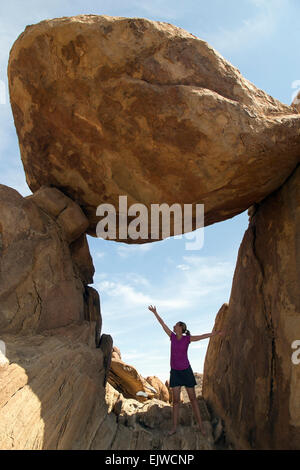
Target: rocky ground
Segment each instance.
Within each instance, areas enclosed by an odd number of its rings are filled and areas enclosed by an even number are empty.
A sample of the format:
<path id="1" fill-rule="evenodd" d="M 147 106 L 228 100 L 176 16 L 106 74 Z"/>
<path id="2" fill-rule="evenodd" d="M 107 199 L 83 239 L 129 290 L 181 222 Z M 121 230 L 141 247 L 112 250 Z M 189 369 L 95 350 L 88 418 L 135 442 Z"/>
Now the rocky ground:
<path id="1" fill-rule="evenodd" d="M 224 431 L 222 425 L 221 420 L 212 416 L 211 415 L 201 394 L 202 380 L 202 374 L 194 373 L 198 384 L 195 389 L 198 402 L 204 427 L 207 434 L 205 437 L 196 429 L 196 422 L 187 393 L 183 386 L 181 390 L 181 404 L 179 410 L 179 421 L 176 434 L 170 436 L 166 435 L 172 426 L 172 405 L 164 401 L 153 398 L 142 403 L 134 399 L 126 398 L 107 382 L 106 386 L 106 394 L 105 398 L 107 403 L 110 416 L 117 421 L 120 431 L 126 428 L 134 433 L 138 438 L 142 434 L 149 446 L 148 449 L 175 450 L 205 450 L 224 449 L 228 448 L 224 440 Z M 120 442 L 124 443 L 124 436 L 117 431 L 115 440 L 110 448 L 119 448 Z"/>

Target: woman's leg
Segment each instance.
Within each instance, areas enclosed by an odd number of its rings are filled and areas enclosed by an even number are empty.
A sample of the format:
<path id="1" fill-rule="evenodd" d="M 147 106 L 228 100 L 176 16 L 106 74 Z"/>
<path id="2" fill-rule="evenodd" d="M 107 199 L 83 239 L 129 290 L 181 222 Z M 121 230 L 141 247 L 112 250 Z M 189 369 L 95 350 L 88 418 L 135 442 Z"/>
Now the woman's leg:
<path id="1" fill-rule="evenodd" d="M 198 403 L 196 396 L 194 387 L 186 387 L 187 392 L 192 406 L 193 411 L 196 417 L 198 424 L 198 426 L 204 436 L 206 434 L 202 423 L 200 411 Z"/>
<path id="2" fill-rule="evenodd" d="M 179 411 L 180 399 L 180 394 L 181 386 L 175 386 L 177 387 L 172 387 L 173 399 L 173 426 L 171 430 L 172 431 L 169 431 L 168 435 L 171 435 L 175 433 L 177 428 Z"/>

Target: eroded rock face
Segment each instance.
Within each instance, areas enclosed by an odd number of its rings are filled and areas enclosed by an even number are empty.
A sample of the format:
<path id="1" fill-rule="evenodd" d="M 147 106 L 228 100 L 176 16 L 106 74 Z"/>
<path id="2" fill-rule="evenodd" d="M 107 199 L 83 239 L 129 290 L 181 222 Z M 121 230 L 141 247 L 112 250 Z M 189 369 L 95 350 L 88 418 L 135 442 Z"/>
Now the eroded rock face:
<path id="1" fill-rule="evenodd" d="M 300 338 L 300 300 L 299 291 L 300 269 L 300 169 L 299 165 L 284 185 L 251 210 L 249 225 L 239 249 L 238 256 L 229 303 L 225 303 L 220 309 L 217 316 L 215 326 L 217 330 L 226 330 L 226 338 L 216 336 L 210 339 L 204 366 L 203 395 L 210 406 L 225 422 L 227 437 L 237 449 L 300 449 L 300 413 L 299 400 L 300 378 L 300 365 L 292 362 L 292 343 Z"/>
<path id="2" fill-rule="evenodd" d="M 292 102 L 292 106 L 299 112 L 300 112 L 300 90 L 294 98 Z"/>
<path id="3" fill-rule="evenodd" d="M 165 402 L 156 398 L 153 398 L 142 403 L 132 398 L 126 398 L 107 382 L 106 389 L 105 399 L 108 405 L 109 413 L 117 416 L 117 421 L 122 428 L 124 434 L 118 433 L 117 436 L 119 443 L 122 442 L 122 449 L 129 449 L 135 432 L 138 437 L 137 442 L 139 442 L 142 436 L 146 438 L 143 444 L 143 449 L 167 450 L 178 449 L 201 449 L 212 450 L 216 448 L 213 428 L 210 415 L 207 408 L 203 397 L 197 396 L 198 403 L 204 428 L 208 436 L 204 437 L 193 427 L 196 423 L 191 407 L 191 403 L 182 403 L 179 409 L 179 416 L 177 433 L 171 437 L 167 436 L 167 432 L 170 428 L 172 421 L 172 407 Z M 141 436 L 141 431 L 146 433 Z"/>
<path id="4" fill-rule="evenodd" d="M 172 410 L 170 405 L 155 398 L 144 403 L 131 399 L 127 399 L 107 383 L 105 388 L 103 384 L 105 373 L 102 348 L 95 348 L 94 339 L 95 322 L 84 321 L 82 325 L 72 325 L 45 331 L 40 334 L 24 335 L 5 334 L 0 336 L 6 345 L 6 361 L 0 361 L 0 450 L 20 450 L 55 449 L 62 450 L 79 449 L 104 450 L 108 449 L 123 450 L 162 449 L 178 450 L 183 449 L 215 449 L 210 418 L 203 399 L 198 399 L 203 421 L 207 434 L 206 439 L 195 428 L 195 420 L 190 406 L 186 404 L 181 409 L 177 434 L 170 438 L 166 435 L 172 424 Z"/>
<path id="5" fill-rule="evenodd" d="M 82 208 L 89 220 L 88 234 L 94 235 L 97 222 L 96 209 L 100 203 L 112 203 L 118 212 L 119 195 L 127 195 L 128 207 L 137 202 L 147 205 L 149 216 L 151 203 L 204 204 L 205 226 L 224 220 L 242 212 L 255 202 L 259 202 L 283 183 L 298 163 L 300 143 L 300 117 L 295 107 L 284 105 L 253 85 L 234 67 L 204 41 L 172 24 L 144 19 L 89 15 L 49 20 L 27 27 L 14 44 L 11 50 L 8 69 L 10 98 L 27 182 L 33 192 L 43 184 L 56 186 L 69 196 Z M 119 239 L 117 230 L 117 240 L 130 243 L 131 239 Z"/>
<path id="6" fill-rule="evenodd" d="M 107 414 L 104 390 L 102 384 L 104 372 L 101 350 L 94 347 L 94 322 L 85 322 L 80 325 L 75 325 L 49 330 L 40 334 L 23 335 L 1 334 L 1 339 L 5 341 L 8 364 L 0 367 L 0 449 L 4 450 L 68 449 L 87 449 L 101 441 L 102 431 L 104 435 L 110 425 L 113 430 L 116 425 Z"/>
<path id="7" fill-rule="evenodd" d="M 58 190 L 49 188 L 41 189 L 35 194 L 24 198 L 16 190 L 0 184 L 0 236 L 1 240 L 0 259 L 0 333 L 19 333 L 26 334 L 82 322 L 88 316 L 91 309 L 85 299 L 89 297 L 86 281 L 92 281 L 93 265 L 86 243 L 84 251 L 79 244 L 70 251 L 70 243 L 76 236 L 85 237 L 82 233 L 87 223 L 87 219 L 76 204 Z M 45 204 L 47 192 L 49 203 L 51 193 L 52 209 Z M 81 268 L 84 259 L 89 276 Z M 63 202 L 61 206 L 54 203 L 58 201 Z M 93 319 L 100 315 L 98 310 Z M 73 215 L 70 224 L 70 211 Z"/>
<path id="8" fill-rule="evenodd" d="M 119 358 L 118 349 L 112 352 L 113 356 L 110 362 L 110 367 L 107 381 L 126 398 L 133 398 L 137 401 L 144 402 L 153 398 L 169 402 L 169 394 L 165 385 L 156 377 L 150 377 L 149 381 L 143 377 L 138 372 L 134 366 L 127 364 Z"/>
<path id="9" fill-rule="evenodd" d="M 147 376 L 146 379 L 147 383 L 151 385 L 157 392 L 157 393 L 156 397 L 160 400 L 167 402 L 169 402 L 170 401 L 169 392 L 168 388 L 166 386 L 158 377 L 154 376 Z"/>

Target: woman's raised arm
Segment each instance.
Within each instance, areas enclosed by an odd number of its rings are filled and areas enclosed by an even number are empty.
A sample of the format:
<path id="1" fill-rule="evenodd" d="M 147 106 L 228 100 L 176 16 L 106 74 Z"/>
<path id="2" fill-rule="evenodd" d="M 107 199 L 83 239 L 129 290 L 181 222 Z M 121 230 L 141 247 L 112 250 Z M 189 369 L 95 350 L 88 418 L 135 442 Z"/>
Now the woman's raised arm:
<path id="1" fill-rule="evenodd" d="M 158 314 L 155 306 L 150 305 L 148 308 L 149 310 L 153 312 L 159 322 L 162 326 L 164 330 L 168 335 L 169 336 L 171 336 L 171 331 Z"/>

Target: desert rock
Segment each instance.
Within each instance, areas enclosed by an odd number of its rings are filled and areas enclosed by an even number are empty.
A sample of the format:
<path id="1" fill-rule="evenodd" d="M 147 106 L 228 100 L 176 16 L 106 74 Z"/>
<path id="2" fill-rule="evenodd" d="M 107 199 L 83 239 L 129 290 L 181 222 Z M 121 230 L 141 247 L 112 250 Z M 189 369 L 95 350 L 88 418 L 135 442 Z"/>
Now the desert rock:
<path id="1" fill-rule="evenodd" d="M 125 398 L 133 398 L 138 401 L 143 402 L 152 398 L 161 396 L 161 392 L 155 388 L 143 377 L 138 372 L 134 366 L 127 364 L 119 358 L 112 358 L 110 364 L 110 368 L 108 376 L 108 382 L 115 388 L 124 395 Z"/>
<path id="2" fill-rule="evenodd" d="M 167 449 L 171 450 L 190 449 L 214 449 L 214 444 L 210 416 L 202 399 L 201 411 L 207 434 L 206 439 L 195 430 L 192 412 L 187 403 L 181 411 L 177 436 L 166 437 L 167 430 L 171 428 L 171 405 L 155 399 L 142 403 L 136 400 L 125 398 L 108 383 L 103 387 L 105 372 L 102 349 L 96 348 L 94 342 L 94 322 L 85 321 L 80 325 L 72 325 L 45 331 L 39 334 L 21 335 L 5 334 L 1 336 L 6 345 L 6 361 L 0 363 L 0 450 L 104 450 L 108 449 L 121 450 Z"/>
<path id="3" fill-rule="evenodd" d="M 96 216 L 96 208 L 103 203 L 111 203 L 119 214 L 119 195 L 126 195 L 128 207 L 135 203 L 142 203 L 147 207 L 149 220 L 151 204 L 193 204 L 195 229 L 195 203 L 204 203 L 204 222 L 206 226 L 241 213 L 254 203 L 259 202 L 283 183 L 299 162 L 300 134 L 300 117 L 296 108 L 281 103 L 256 87 L 206 42 L 184 30 L 168 23 L 145 19 L 90 15 L 81 15 L 43 21 L 26 27 L 11 49 L 8 68 L 10 99 L 28 185 L 34 193 L 43 185 L 55 186 L 77 203 L 89 219 L 88 233 L 95 236 L 100 216 Z M 119 238 L 117 230 L 116 239 L 127 243 L 152 241 L 149 230 L 144 239 Z M 128 222 L 136 218 L 136 214 L 128 216 Z M 169 235 L 159 232 L 159 239 Z M 70 209 L 69 222 L 74 217 Z M 174 233 L 172 223 L 170 235 Z"/>
<path id="4" fill-rule="evenodd" d="M 38 198 L 30 196 L 24 198 L 16 190 L 0 184 L 0 236 L 1 240 L 0 261 L 1 268 L 0 277 L 0 332 L 23 333 L 35 332 L 82 322 L 88 313 L 88 306 L 85 301 L 87 288 L 86 281 L 92 281 L 92 261 L 89 259 L 90 271 L 88 280 L 85 273 L 81 279 L 78 265 L 78 249 L 73 249 L 73 259 L 69 244 L 70 233 L 73 240 L 75 232 L 79 237 L 83 228 L 82 220 L 87 220 L 79 207 L 74 210 L 75 203 L 61 193 L 62 198 L 75 213 L 81 213 L 78 219 L 74 218 L 70 227 L 64 217 L 65 210 L 56 214 L 37 204 Z M 85 251 L 87 257 L 88 246 Z"/>
<path id="5" fill-rule="evenodd" d="M 227 439 L 238 449 L 300 449 L 300 409 L 299 404 L 300 366 L 292 361 L 292 343 L 300 338 L 300 298 L 299 294 L 300 264 L 300 169 L 299 165 L 282 187 L 261 202 L 252 214 L 241 244 L 239 250 L 229 302 L 222 305 L 216 317 L 215 329 L 226 331 L 226 337 L 216 336 L 210 339 L 204 366 L 203 395 L 211 409 L 224 420 Z"/>
<path id="6" fill-rule="evenodd" d="M 169 395 L 169 391 L 165 384 L 157 377 L 155 376 L 147 376 L 146 379 L 147 383 L 151 385 L 157 392 L 156 398 L 163 401 L 168 402 L 170 401 Z"/>

